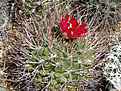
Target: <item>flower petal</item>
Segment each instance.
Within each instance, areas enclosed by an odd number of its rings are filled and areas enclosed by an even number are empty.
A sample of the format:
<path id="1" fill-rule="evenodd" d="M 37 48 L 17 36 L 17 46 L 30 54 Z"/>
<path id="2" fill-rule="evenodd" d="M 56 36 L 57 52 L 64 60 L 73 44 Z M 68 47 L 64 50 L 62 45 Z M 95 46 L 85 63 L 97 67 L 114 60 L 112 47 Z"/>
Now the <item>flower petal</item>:
<path id="1" fill-rule="evenodd" d="M 77 29 L 79 30 L 76 29 L 73 34 L 74 37 L 82 37 L 80 35 L 87 32 L 87 29 L 83 29 L 86 25 L 87 24 L 83 24 Z"/>
<path id="2" fill-rule="evenodd" d="M 77 28 L 79 25 L 79 23 L 77 22 L 75 17 L 72 17 L 69 22 L 70 23 L 73 25 L 71 26 Z"/>
<path id="3" fill-rule="evenodd" d="M 78 38 L 81 34 L 88 32 L 87 31 L 87 29 L 84 29 L 80 31 L 77 35 Z"/>
<path id="4" fill-rule="evenodd" d="M 80 37 L 80 35 L 87 32 L 87 29 L 83 29 L 79 32 L 74 33 L 75 38 L 76 37 Z"/>
<path id="5" fill-rule="evenodd" d="M 74 30 L 74 33 L 78 33 L 81 32 L 82 29 L 88 25 L 85 23 L 81 24 L 76 30 L 75 32 Z"/>
<path id="6" fill-rule="evenodd" d="M 62 27 L 64 24 L 64 20 L 62 15 Z"/>
<path id="7" fill-rule="evenodd" d="M 68 31 L 68 37 L 70 38 L 74 38 L 74 34 L 72 33 L 77 29 L 75 28 L 69 28 Z"/>
<path id="8" fill-rule="evenodd" d="M 67 35 L 70 36 L 72 30 L 73 32 L 73 30 L 74 29 L 70 28 L 66 30 Z"/>
<path id="9" fill-rule="evenodd" d="M 66 24 L 67 28 L 70 26 L 70 23 L 68 23 Z"/>
<path id="10" fill-rule="evenodd" d="M 65 23 L 67 23 L 69 19 L 69 15 L 67 13 L 65 16 Z"/>
<path id="11" fill-rule="evenodd" d="M 62 33 L 66 31 L 65 27 L 66 29 L 66 23 L 65 23 L 63 18 L 64 14 L 62 17 L 62 22 L 60 22 L 60 26 L 61 30 Z"/>
<path id="12" fill-rule="evenodd" d="M 70 23 L 77 20 L 76 19 L 75 17 L 74 17 L 72 17 L 69 22 Z"/>
<path id="13" fill-rule="evenodd" d="M 64 31 L 63 23 L 61 21 L 60 26 L 62 34 Z"/>

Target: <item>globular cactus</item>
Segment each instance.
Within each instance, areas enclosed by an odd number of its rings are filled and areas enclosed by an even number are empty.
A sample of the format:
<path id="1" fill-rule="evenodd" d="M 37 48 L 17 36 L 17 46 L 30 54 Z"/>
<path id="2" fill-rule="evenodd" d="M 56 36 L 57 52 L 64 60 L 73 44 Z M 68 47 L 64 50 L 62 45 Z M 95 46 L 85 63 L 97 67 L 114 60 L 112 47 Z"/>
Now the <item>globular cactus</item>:
<path id="1" fill-rule="evenodd" d="M 95 24 L 96 26 L 100 24 L 100 28 L 99 26 L 98 29 L 95 31 L 100 31 L 105 33 L 103 34 L 107 33 L 105 34 L 109 33 L 107 34 L 114 32 L 112 31 L 116 31 L 116 28 L 118 24 L 121 20 L 120 16 L 121 18 L 120 12 L 121 14 L 121 4 L 120 0 L 75 0 L 77 1 L 73 0 L 75 1 L 71 0 L 74 2 L 71 2 L 71 4 L 74 10 L 74 12 L 77 12 L 83 15 L 85 15 L 84 19 L 85 18 L 86 18 L 90 19 L 94 17 L 96 17 Z"/>
<path id="2" fill-rule="evenodd" d="M 120 69 L 121 71 L 121 65 L 120 67 L 121 63 L 121 57 L 120 59 L 121 55 L 121 48 L 120 44 L 118 45 L 116 45 L 112 46 L 111 51 L 110 49 L 110 53 L 107 54 L 107 57 L 104 61 L 104 63 L 101 63 L 101 67 L 103 68 L 104 73 L 102 74 L 105 74 L 107 78 L 107 81 L 108 79 L 110 83 L 112 83 L 117 90 L 121 90 L 120 86 L 121 86 L 120 82 L 121 78 L 121 74 Z M 108 86 L 107 84 L 107 87 L 110 87 L 111 90 L 111 85 Z"/>
<path id="3" fill-rule="evenodd" d="M 6 79 L 11 79 L 13 80 L 8 80 L 8 84 L 16 89 L 27 91 L 27 90 L 31 91 L 35 91 L 39 90 L 44 91 L 65 90 L 69 91 L 70 90 L 78 90 L 80 91 L 87 88 L 91 88 L 96 91 L 97 85 L 100 85 L 99 81 L 100 81 L 102 75 L 101 71 L 97 71 L 96 68 L 97 64 L 102 62 L 101 59 L 104 54 L 107 50 L 108 40 L 108 36 L 103 36 L 103 33 L 100 33 L 100 36 L 95 33 L 96 29 L 101 26 L 96 22 L 96 16 L 90 18 L 86 16 L 82 12 L 82 15 L 78 14 L 76 18 L 80 25 L 79 27 L 84 24 L 84 26 L 81 30 L 84 32 L 80 32 L 75 26 L 66 24 L 62 24 L 62 16 L 70 13 L 70 17 L 74 16 L 69 12 L 71 12 L 70 7 L 68 7 L 70 2 L 65 0 L 61 2 L 53 1 L 44 2 L 46 1 L 40 2 L 41 1 L 36 2 L 27 0 L 26 2 L 23 2 L 23 6 L 16 17 L 16 21 L 18 24 L 16 28 L 13 28 L 13 31 L 9 31 L 8 34 L 9 42 L 6 43 L 11 47 L 7 52 L 7 57 L 5 57 L 5 70 L 3 71 L 7 73 Z M 62 30 L 65 29 L 62 25 L 68 26 L 66 31 L 64 35 Z M 77 33 L 73 37 L 72 35 L 76 31 Z M 70 28 L 75 30 L 71 32 Z M 81 38 L 78 34 L 79 33 L 81 34 Z M 73 19 L 75 23 L 75 18 L 73 18 Z M 39 7 L 39 10 L 36 8 Z"/>
<path id="4" fill-rule="evenodd" d="M 103 60 L 103 61 L 100 65 L 102 68 L 104 72 L 102 73 L 104 74 L 106 78 L 109 82 L 106 87 L 110 89 L 112 91 L 113 91 L 113 87 L 114 88 L 118 90 L 120 90 L 121 83 L 120 85 L 121 74 L 120 72 L 121 66 L 120 68 L 121 60 L 120 58 L 121 54 L 121 53 L 120 39 L 121 39 L 120 31 L 118 32 L 113 33 L 115 34 L 111 33 L 110 36 L 110 45 L 109 43 L 110 47 L 110 52 L 105 55 L 108 56 L 104 59 Z M 117 25 L 116 30 L 120 30 L 121 28 L 121 24 L 119 21 L 118 27 Z"/>

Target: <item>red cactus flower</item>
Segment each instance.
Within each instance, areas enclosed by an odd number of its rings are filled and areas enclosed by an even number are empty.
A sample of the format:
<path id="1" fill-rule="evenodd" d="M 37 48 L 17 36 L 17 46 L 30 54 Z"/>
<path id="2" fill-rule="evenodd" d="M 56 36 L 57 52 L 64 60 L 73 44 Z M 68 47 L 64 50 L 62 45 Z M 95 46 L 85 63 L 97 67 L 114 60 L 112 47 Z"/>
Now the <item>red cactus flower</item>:
<path id="1" fill-rule="evenodd" d="M 88 25 L 85 23 L 84 23 L 79 26 L 79 23 L 77 22 L 75 17 L 73 17 L 69 20 L 69 16 L 67 13 L 65 16 L 65 18 L 64 20 L 62 16 L 62 22 L 60 22 L 61 32 L 63 36 L 67 39 L 78 37 L 82 37 L 80 35 L 87 32 L 87 29 L 83 29 Z M 69 21 L 68 23 L 68 19 Z"/>

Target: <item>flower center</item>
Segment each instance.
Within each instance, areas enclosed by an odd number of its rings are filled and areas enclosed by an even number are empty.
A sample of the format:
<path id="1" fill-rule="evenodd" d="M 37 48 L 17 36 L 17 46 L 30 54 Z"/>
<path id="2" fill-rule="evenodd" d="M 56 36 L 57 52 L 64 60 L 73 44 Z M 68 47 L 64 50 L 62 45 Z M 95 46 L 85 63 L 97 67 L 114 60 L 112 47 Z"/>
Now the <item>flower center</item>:
<path id="1" fill-rule="evenodd" d="M 62 32 L 62 36 L 66 38 L 67 39 L 69 39 L 66 32 L 64 32 L 63 34 Z"/>
<path id="2" fill-rule="evenodd" d="M 69 22 L 70 26 L 69 25 L 68 29 L 72 28 L 72 24 L 70 23 Z"/>
<path id="3" fill-rule="evenodd" d="M 72 34 L 73 34 L 72 30 L 71 33 Z"/>

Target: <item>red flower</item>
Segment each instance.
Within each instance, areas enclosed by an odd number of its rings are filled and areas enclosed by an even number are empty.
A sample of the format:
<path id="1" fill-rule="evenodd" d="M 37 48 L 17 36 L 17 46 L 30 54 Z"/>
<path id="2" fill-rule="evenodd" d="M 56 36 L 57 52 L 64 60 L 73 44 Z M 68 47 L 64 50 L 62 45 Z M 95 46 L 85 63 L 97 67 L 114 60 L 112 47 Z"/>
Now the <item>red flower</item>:
<path id="1" fill-rule="evenodd" d="M 87 31 L 88 30 L 83 28 L 87 26 L 87 25 L 88 24 L 84 23 L 79 26 L 79 23 L 77 22 L 75 17 L 73 17 L 69 20 L 69 16 L 67 13 L 65 16 L 65 18 L 64 20 L 62 16 L 62 22 L 60 22 L 61 32 L 62 34 L 66 39 L 78 37 L 82 37 L 80 35 L 87 32 Z M 69 21 L 68 23 L 68 19 Z"/>

